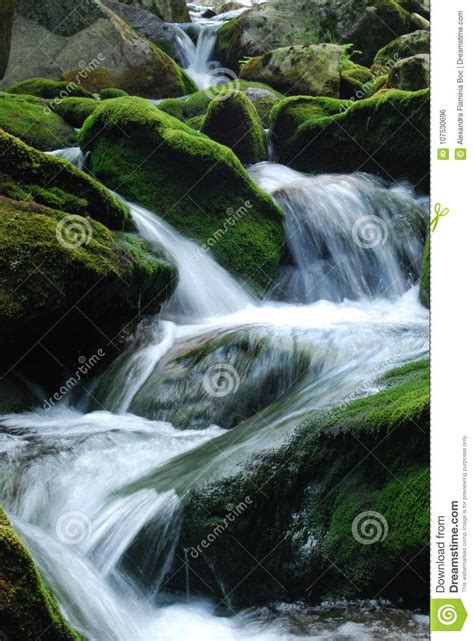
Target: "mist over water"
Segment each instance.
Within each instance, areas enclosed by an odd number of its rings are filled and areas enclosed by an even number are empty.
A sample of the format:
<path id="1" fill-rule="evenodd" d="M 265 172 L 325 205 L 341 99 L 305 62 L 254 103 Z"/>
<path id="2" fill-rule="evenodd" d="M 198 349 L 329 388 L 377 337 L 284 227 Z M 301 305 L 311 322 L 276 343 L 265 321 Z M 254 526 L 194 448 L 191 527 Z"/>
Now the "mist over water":
<path id="1" fill-rule="evenodd" d="M 166 575 L 176 552 L 187 491 L 242 468 L 250 455 L 277 446 L 315 410 L 376 391 L 380 375 L 396 366 L 428 354 L 428 312 L 417 301 L 419 269 L 427 201 L 415 195 L 408 185 L 387 185 L 368 175 L 310 177 L 282 166 L 265 162 L 249 169 L 254 179 L 279 202 L 285 212 L 287 240 L 293 263 L 286 267 L 269 299 L 258 300 L 212 259 L 153 213 L 129 203 L 139 234 L 166 254 L 180 271 L 176 292 L 157 317 L 142 321 L 122 355 L 95 381 L 91 397 L 85 396 L 75 408 L 67 398 L 55 407 L 2 418 L 1 501 L 11 515 L 72 624 L 92 641 L 181 641 L 193 638 L 224 641 L 314 639 L 427 639 L 427 618 L 380 604 L 327 603 L 310 609 L 297 604 L 235 612 L 191 595 L 175 596 L 166 592 Z M 68 149 L 56 155 L 79 157 Z M 406 224 L 415 232 L 404 236 Z M 370 227 L 361 231 L 361 218 Z"/>

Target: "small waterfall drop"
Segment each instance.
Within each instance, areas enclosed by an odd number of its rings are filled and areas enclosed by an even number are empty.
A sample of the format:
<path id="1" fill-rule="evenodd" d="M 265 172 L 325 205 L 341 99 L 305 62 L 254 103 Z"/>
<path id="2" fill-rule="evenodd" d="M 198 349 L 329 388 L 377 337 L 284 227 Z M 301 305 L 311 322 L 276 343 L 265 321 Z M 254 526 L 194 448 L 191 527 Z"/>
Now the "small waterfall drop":
<path id="1" fill-rule="evenodd" d="M 49 152 L 45 152 L 49 155 L 61 158 L 69 162 L 80 169 L 83 169 L 85 164 L 86 158 L 86 154 L 84 154 L 80 147 L 71 147 L 57 150 Z"/>
<path id="2" fill-rule="evenodd" d="M 284 270 L 275 290 L 282 299 L 302 303 L 311 303 L 321 299 L 337 301 L 381 297 L 399 297 L 418 281 L 428 214 L 428 202 L 426 197 L 417 197 L 408 185 L 399 184 L 389 187 L 377 178 L 364 174 L 308 176 L 282 165 L 266 162 L 252 166 L 249 171 L 255 181 L 275 198 L 285 212 L 286 236 L 294 264 Z"/>
<path id="3" fill-rule="evenodd" d="M 209 23 L 204 25 L 200 24 L 195 25 L 198 29 L 197 43 L 195 44 L 191 38 L 184 30 L 180 29 L 177 35 L 177 41 L 180 48 L 180 61 L 186 72 L 194 81 L 199 89 L 204 89 L 224 81 L 222 73 L 218 71 L 219 67 L 219 63 L 214 60 L 214 54 L 217 37 L 217 31 L 223 23 L 214 23 L 209 21 Z"/>
<path id="4" fill-rule="evenodd" d="M 176 291 L 165 307 L 164 313 L 168 317 L 179 316 L 194 320 L 236 312 L 254 303 L 255 299 L 232 278 L 229 273 L 217 264 L 214 259 L 195 243 L 183 237 L 170 226 L 156 215 L 135 204 L 127 203 L 141 235 L 147 240 L 160 246 L 172 259 L 178 267 L 179 279 Z"/>

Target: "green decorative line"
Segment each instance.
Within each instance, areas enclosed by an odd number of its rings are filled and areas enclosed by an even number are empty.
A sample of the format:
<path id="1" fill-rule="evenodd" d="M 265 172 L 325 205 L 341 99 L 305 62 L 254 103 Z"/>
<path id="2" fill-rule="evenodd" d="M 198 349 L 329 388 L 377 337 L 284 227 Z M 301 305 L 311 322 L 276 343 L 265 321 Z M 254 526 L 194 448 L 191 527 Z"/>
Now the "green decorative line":
<path id="1" fill-rule="evenodd" d="M 431 219 L 430 223 L 431 231 L 434 232 L 438 225 L 440 218 L 444 217 L 444 216 L 448 215 L 450 210 L 447 208 L 442 208 L 441 204 L 440 203 L 436 203 L 434 209 L 435 216 Z"/>
<path id="2" fill-rule="evenodd" d="M 431 598 L 430 619 L 430 623 L 431 631 L 441 632 L 444 631 L 450 632 L 461 631 L 467 617 L 467 613 L 461 599 L 456 598 L 452 599 L 441 599 Z"/>

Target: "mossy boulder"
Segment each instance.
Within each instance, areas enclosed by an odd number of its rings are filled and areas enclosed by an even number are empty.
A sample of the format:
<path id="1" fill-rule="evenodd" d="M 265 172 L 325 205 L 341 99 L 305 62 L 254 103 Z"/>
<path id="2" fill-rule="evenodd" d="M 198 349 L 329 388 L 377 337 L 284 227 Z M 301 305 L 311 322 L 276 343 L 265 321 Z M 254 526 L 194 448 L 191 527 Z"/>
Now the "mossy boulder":
<path id="1" fill-rule="evenodd" d="M 262 82 L 270 84 L 277 89 L 287 95 L 305 95 L 339 97 L 340 85 L 340 69 L 345 50 L 341 45 L 328 44 L 318 45 L 297 45 L 276 49 L 258 57 L 252 58 L 244 64 L 239 74 L 245 80 Z"/>
<path id="2" fill-rule="evenodd" d="M 2 79 L 8 64 L 10 53 L 12 26 L 13 24 L 15 0 L 0 0 L 0 80 Z"/>
<path id="3" fill-rule="evenodd" d="M 278 92 L 267 85 L 261 83 L 242 80 L 236 80 L 228 83 L 196 92 L 183 99 L 171 99 L 163 101 L 158 105 L 161 110 L 189 124 L 189 120 L 198 116 L 204 116 L 211 101 L 216 97 L 221 97 L 228 92 L 232 92 L 236 90 L 241 91 L 246 95 L 255 107 L 264 127 L 268 127 L 270 123 L 270 115 L 271 109 L 283 99 L 284 95 Z"/>
<path id="4" fill-rule="evenodd" d="M 377 52 L 373 62 L 377 65 L 386 65 L 391 62 L 394 64 L 403 58 L 407 58 L 417 54 L 430 54 L 430 35 L 429 31 L 423 30 L 418 30 L 411 33 L 403 35 L 393 40 Z"/>
<path id="5" fill-rule="evenodd" d="M 52 111 L 45 102 L 28 96 L 16 96 L 0 92 L 0 128 L 19 138 L 28 144 L 40 150 L 47 151 L 76 145 L 76 133 L 73 127 L 69 124 L 59 115 Z"/>
<path id="6" fill-rule="evenodd" d="M 127 96 L 128 94 L 127 92 L 121 89 L 115 88 L 103 88 L 99 93 L 100 100 L 104 100 Z"/>
<path id="7" fill-rule="evenodd" d="M 7 90 L 8 93 L 28 95 L 49 99 L 72 97 L 92 98 L 92 94 L 74 82 L 56 81 L 45 78 L 31 78 L 21 82 L 10 86 Z"/>
<path id="8" fill-rule="evenodd" d="M 429 157 L 429 115 L 430 105 L 429 90 L 407 92 L 393 89 L 380 91 L 375 96 L 356 102 L 322 98 L 288 98 L 275 107 L 272 113 L 273 122 L 271 136 L 281 161 L 302 171 L 317 172 L 341 172 L 366 171 L 375 173 L 391 180 L 405 178 L 421 189 L 428 189 Z"/>
<path id="9" fill-rule="evenodd" d="M 134 226 L 129 212 L 123 203 L 111 195 L 109 191 L 88 175 L 61 158 L 54 157 L 33 149 L 18 139 L 0 130 L 0 194 L 16 200 L 33 201 L 58 210 L 82 216 L 91 216 L 111 229 L 118 230 L 133 230 Z"/>
<path id="10" fill-rule="evenodd" d="M 213 250 L 218 260 L 233 273 L 247 280 L 252 287 L 264 288 L 272 282 L 282 255 L 284 240 L 281 209 L 255 185 L 233 152 L 152 105 L 149 101 L 138 98 L 122 98 L 104 102 L 86 122 L 79 135 L 79 141 L 83 150 L 89 151 L 88 161 L 91 169 L 105 184 L 115 188 L 128 199 L 141 204 L 157 213 L 185 235 L 201 243 L 217 238 L 213 245 Z M 232 223 L 226 222 L 230 215 Z"/>
<path id="11" fill-rule="evenodd" d="M 341 64 L 340 75 L 340 97 L 346 99 L 362 99 L 368 97 L 373 93 L 376 79 L 370 70 L 366 67 L 353 62 L 348 57 L 344 57 Z"/>
<path id="12" fill-rule="evenodd" d="M 256 109 L 244 93 L 237 91 L 226 93 L 224 98 L 215 98 L 210 104 L 202 126 L 201 131 L 217 142 L 230 147 L 243 164 L 252 164 L 265 160 L 267 156 L 265 133 Z"/>
<path id="13" fill-rule="evenodd" d="M 352 44 L 357 52 L 356 61 L 362 64 L 370 64 L 377 51 L 395 37 L 411 31 L 415 28 L 410 13 L 405 10 L 394 0 L 329 0 L 295 0 L 290 3 L 286 0 L 270 0 L 252 8 L 224 25 L 218 32 L 216 55 L 223 65 L 238 71 L 241 60 L 248 56 L 261 56 L 271 50 L 292 45 L 312 45 L 327 42 L 337 42 L 341 44 Z"/>
<path id="14" fill-rule="evenodd" d="M 178 64 L 157 46 L 137 32 L 124 20 L 98 0 L 86 0 L 78 12 L 76 0 L 63 0 L 59 3 L 49 0 L 39 4 L 34 0 L 20 0 L 14 23 L 11 56 L 4 83 L 6 87 L 32 77 L 44 77 L 52 80 L 73 83 L 88 91 L 96 92 L 105 87 L 117 87 L 136 95 L 153 98 L 181 96 L 196 90 L 195 84 Z M 42 56 L 37 56 L 37 42 L 41 42 Z"/>
<path id="15" fill-rule="evenodd" d="M 404 58 L 396 63 L 388 75 L 386 87 L 399 89 L 407 91 L 415 91 L 429 87 L 430 83 L 430 56 L 427 54 L 418 54 L 408 58 Z"/>
<path id="16" fill-rule="evenodd" d="M 430 270 L 431 266 L 430 259 L 430 238 L 428 235 L 426 242 L 425 249 L 423 255 L 421 272 L 420 279 L 420 284 L 419 297 L 420 301 L 426 308 L 430 309 Z"/>
<path id="17" fill-rule="evenodd" d="M 0 197 L 0 325 L 3 374 L 13 370 L 27 373 L 35 380 L 39 370 L 44 381 L 54 384 L 60 374 L 75 363 L 80 354 L 89 356 L 100 347 L 108 358 L 116 354 L 120 344 L 117 334 L 125 330 L 144 314 L 156 313 L 173 288 L 176 273 L 174 268 L 156 255 L 140 239 L 122 232 L 112 232 L 92 217 L 79 216 L 33 203 Z"/>
<path id="18" fill-rule="evenodd" d="M 66 122 L 76 129 L 81 127 L 88 116 L 92 114 L 99 104 L 100 104 L 98 100 L 90 98 L 65 98 L 57 101 L 51 101 L 49 104 L 50 108 L 56 113 L 60 115 Z M 62 146 L 66 147 L 67 145 Z"/>
<path id="19" fill-rule="evenodd" d="M 41 638 L 45 641 L 84 641 L 82 636 L 71 628 L 62 616 L 61 612 L 24 543 L 20 539 L 4 511 L 0 507 L 0 637 L 6 641 L 34 641 Z"/>
<path id="20" fill-rule="evenodd" d="M 318 412 L 298 429 L 283 447 L 250 460 L 245 468 L 235 476 L 221 479 L 195 490 L 187 497 L 182 531 L 177 553 L 178 558 L 187 550 L 189 586 L 193 592 L 211 593 L 216 599 L 230 593 L 233 608 L 284 600 L 292 602 L 298 599 L 320 603 L 324 597 L 371 598 L 375 595 L 411 606 L 426 607 L 429 594 L 429 549 L 426 543 L 429 533 L 429 368 L 425 360 L 392 371 L 377 381 L 382 390 L 375 394 L 343 403 L 336 408 Z M 169 585 L 184 590 L 186 585 L 185 570 L 176 565 Z M 376 528 L 370 529 L 370 513 L 375 513 Z M 364 541 L 364 518 L 369 531 Z M 371 546 L 365 544 L 371 533 L 373 537 Z"/>

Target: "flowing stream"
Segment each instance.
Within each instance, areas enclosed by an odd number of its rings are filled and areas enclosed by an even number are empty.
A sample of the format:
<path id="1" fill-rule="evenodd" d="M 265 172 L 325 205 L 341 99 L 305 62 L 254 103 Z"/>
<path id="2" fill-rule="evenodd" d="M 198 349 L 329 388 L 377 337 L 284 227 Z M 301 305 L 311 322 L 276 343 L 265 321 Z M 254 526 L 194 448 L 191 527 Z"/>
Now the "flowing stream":
<path id="1" fill-rule="evenodd" d="M 122 355 L 83 392 L 78 403 L 66 398 L 54 407 L 3 417 L 0 499 L 27 543 L 70 622 L 91 641 L 179 641 L 213 639 L 221 641 L 316 639 L 428 639 L 427 617 L 396 609 L 387 604 L 325 603 L 317 607 L 284 604 L 235 612 L 189 594 L 180 596 L 166 592 L 166 576 L 175 554 L 183 515 L 183 499 L 190 488 L 240 469 L 251 454 L 279 445 L 297 425 L 316 410 L 377 389 L 377 377 L 393 367 L 428 354 L 428 312 L 418 303 L 418 277 L 428 203 L 403 184 L 388 186 L 367 174 L 310 177 L 274 163 L 261 163 L 248 169 L 255 180 L 283 206 L 292 264 L 284 268 L 268 300 L 258 300 L 212 259 L 153 213 L 130 203 L 140 235 L 166 253 L 179 269 L 179 285 L 159 316 L 142 321 Z M 139 533 L 147 539 L 147 547 L 129 554 Z M 56 155 L 78 157 L 68 150 Z"/>

